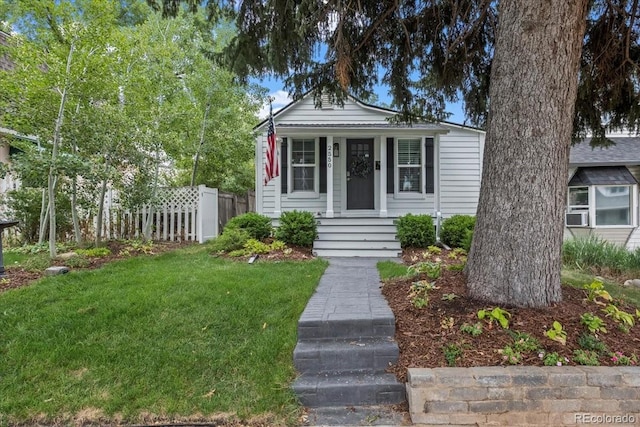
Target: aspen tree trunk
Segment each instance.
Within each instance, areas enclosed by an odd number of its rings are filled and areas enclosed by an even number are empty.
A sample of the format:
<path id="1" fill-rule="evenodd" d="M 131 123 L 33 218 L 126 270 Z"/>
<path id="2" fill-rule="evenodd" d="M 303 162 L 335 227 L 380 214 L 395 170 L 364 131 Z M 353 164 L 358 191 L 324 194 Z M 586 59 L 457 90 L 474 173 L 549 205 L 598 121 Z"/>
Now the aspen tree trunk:
<path id="1" fill-rule="evenodd" d="M 493 304 L 527 307 L 545 307 L 561 300 L 560 272 L 567 185 L 568 159 L 578 80 L 578 69 L 586 23 L 588 0 L 500 0 L 499 5 L 499 19 L 491 77 L 490 103 L 481 190 L 474 236 L 467 266 L 467 285 L 471 297 Z"/>
<path id="2" fill-rule="evenodd" d="M 57 167 L 56 163 L 61 136 L 61 132 L 64 116 L 64 112 L 67 96 L 68 88 L 67 88 L 74 48 L 74 43 L 72 43 L 68 54 L 65 75 L 65 82 L 61 94 L 61 98 L 58 115 L 56 120 L 53 138 L 51 161 L 48 177 L 49 218 L 49 241 L 50 257 L 53 258 L 57 255 L 56 248 L 56 222 L 55 199 L 55 189 L 57 178 Z"/>

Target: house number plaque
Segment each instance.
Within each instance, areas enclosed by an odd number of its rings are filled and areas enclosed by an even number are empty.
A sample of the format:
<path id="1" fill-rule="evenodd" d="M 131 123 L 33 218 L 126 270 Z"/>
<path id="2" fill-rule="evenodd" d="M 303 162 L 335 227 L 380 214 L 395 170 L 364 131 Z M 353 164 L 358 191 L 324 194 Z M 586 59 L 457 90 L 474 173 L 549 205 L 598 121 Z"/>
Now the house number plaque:
<path id="1" fill-rule="evenodd" d="M 332 168 L 333 155 L 332 150 L 332 146 L 331 144 L 327 144 L 327 167 L 328 169 Z"/>

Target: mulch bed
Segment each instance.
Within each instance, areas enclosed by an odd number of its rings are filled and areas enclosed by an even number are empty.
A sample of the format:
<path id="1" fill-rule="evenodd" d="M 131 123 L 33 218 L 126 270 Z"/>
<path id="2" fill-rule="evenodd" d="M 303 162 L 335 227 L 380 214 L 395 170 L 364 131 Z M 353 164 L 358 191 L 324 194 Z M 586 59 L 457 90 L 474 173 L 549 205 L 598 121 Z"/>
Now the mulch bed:
<path id="1" fill-rule="evenodd" d="M 384 284 L 382 290 L 396 317 L 396 339 L 400 349 L 400 357 L 398 363 L 390 368 L 400 381 L 406 381 L 407 368 L 414 367 L 434 368 L 448 366 L 443 349 L 450 344 L 462 349 L 462 355 L 455 360 L 456 367 L 508 365 L 499 350 L 515 342 L 508 331 L 516 331 L 529 334 L 537 339 L 547 353 L 555 352 L 569 360 L 565 365 L 575 365 L 573 351 L 580 348 L 577 338 L 587 330 L 580 322 L 580 316 L 588 311 L 604 320 L 608 333 L 598 333 L 598 338 L 607 345 L 611 352 L 621 352 L 628 356 L 634 353 L 640 357 L 640 321 L 626 333 L 619 329 L 617 324 L 601 311 L 602 306 L 584 300 L 586 294 L 583 290 L 563 285 L 563 301 L 547 309 L 530 309 L 501 307 L 511 314 L 509 329 L 507 330 L 496 324 L 491 327 L 483 320 L 483 332 L 475 337 L 460 330 L 462 323 L 474 324 L 480 321 L 477 316 L 479 310 L 494 307 L 488 304 L 472 300 L 467 296 L 464 273 L 453 271 L 442 268 L 441 275 L 435 282 L 438 289 L 429 290 L 429 302 L 425 308 L 417 308 L 412 305 L 409 295 L 412 282 L 426 278 L 426 274 L 412 278 L 392 279 Z M 424 250 L 405 251 L 403 258 L 405 264 L 410 265 L 420 261 L 438 258 L 445 264 L 460 263 L 449 258 L 447 250 L 425 259 Z M 554 321 L 560 322 L 567 333 L 567 344 L 563 345 L 545 336 L 545 331 L 551 328 Z M 521 365 L 544 366 L 537 351 L 522 354 Z M 618 308 L 635 315 L 635 307 L 617 301 Z M 599 357 L 600 366 L 613 365 L 610 354 Z M 455 294 L 456 298 L 449 301 L 441 299 L 447 294 Z"/>

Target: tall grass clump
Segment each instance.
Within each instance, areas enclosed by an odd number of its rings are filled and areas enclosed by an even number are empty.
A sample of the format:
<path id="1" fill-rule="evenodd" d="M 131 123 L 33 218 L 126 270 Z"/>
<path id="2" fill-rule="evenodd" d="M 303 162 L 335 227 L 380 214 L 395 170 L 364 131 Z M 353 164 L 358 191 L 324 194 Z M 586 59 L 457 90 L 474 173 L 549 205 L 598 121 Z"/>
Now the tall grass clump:
<path id="1" fill-rule="evenodd" d="M 573 268 L 577 268 L 581 270 L 589 270 L 597 272 L 606 270 L 612 273 L 617 274 L 636 272 L 640 272 L 640 248 L 635 251 L 630 251 L 622 246 L 606 241 L 597 236 L 591 236 L 584 238 L 578 238 L 565 241 L 563 245 L 563 263 L 566 267 Z"/>

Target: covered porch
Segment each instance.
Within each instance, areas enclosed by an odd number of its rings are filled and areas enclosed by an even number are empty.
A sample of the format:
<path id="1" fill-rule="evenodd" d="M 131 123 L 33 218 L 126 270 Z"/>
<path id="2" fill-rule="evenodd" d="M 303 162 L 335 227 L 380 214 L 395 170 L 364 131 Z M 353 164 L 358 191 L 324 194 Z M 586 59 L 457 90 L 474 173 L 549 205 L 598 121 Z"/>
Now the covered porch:
<path id="1" fill-rule="evenodd" d="M 320 218 L 356 217 L 360 218 L 375 217 L 381 218 L 396 217 L 409 213 L 434 213 L 437 203 L 439 186 L 438 181 L 439 136 L 448 132 L 445 128 L 432 124 L 420 124 L 412 127 L 387 124 L 370 126 L 347 125 L 318 129 L 318 125 L 280 125 L 278 139 L 281 173 L 274 183 L 273 217 L 278 217 L 283 212 L 296 209 L 310 211 Z"/>

